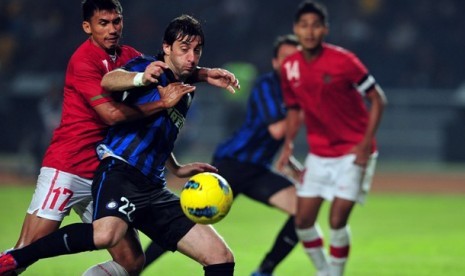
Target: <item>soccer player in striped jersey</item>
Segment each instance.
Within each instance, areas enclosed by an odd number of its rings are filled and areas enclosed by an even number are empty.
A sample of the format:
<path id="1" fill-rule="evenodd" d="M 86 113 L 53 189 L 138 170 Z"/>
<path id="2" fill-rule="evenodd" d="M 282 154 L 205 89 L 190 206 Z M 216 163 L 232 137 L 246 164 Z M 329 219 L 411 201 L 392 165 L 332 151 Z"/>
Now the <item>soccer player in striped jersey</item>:
<path id="1" fill-rule="evenodd" d="M 216 147 L 213 157 L 213 164 L 217 167 L 220 174 L 227 179 L 234 193 L 235 198 L 241 194 L 269 206 L 274 207 L 290 215 L 282 227 L 270 251 L 266 254 L 259 267 L 252 275 L 257 276 L 272 275 L 275 268 L 291 251 L 298 242 L 294 226 L 294 217 L 296 206 L 296 197 L 294 184 L 292 179 L 281 174 L 272 169 L 273 160 L 284 140 L 286 111 L 282 96 L 280 84 L 280 67 L 287 56 L 297 51 L 298 43 L 297 39 L 294 35 L 279 36 L 274 43 L 272 59 L 273 71 L 262 75 L 257 79 L 249 97 L 247 105 L 246 119 L 240 128 L 230 137 Z M 301 167 L 300 163 L 293 167 Z"/>
<path id="2" fill-rule="evenodd" d="M 321 4 L 310 1 L 303 1 L 299 6 L 294 18 L 293 30 L 300 42 L 301 50 L 290 56 L 284 62 L 282 68 L 282 85 L 284 100 L 288 109 L 286 138 L 278 163 L 278 168 L 282 168 L 288 161 L 293 151 L 293 142 L 300 126 L 299 114 L 303 110 L 309 152 L 306 159 L 303 181 L 297 188 L 298 203 L 296 217 L 296 231 L 306 251 L 318 270 L 317 275 L 327 275 L 336 276 L 343 275 L 350 248 L 349 217 L 356 203 L 363 203 L 372 181 L 377 155 L 375 136 L 386 102 L 384 93 L 373 77 L 355 54 L 343 48 L 323 42 L 329 30 L 326 9 Z M 329 244 L 329 263 L 325 258 L 322 235 L 316 223 L 318 213 L 324 200 L 331 201 L 329 220 L 330 227 Z"/>
<path id="3" fill-rule="evenodd" d="M 10 251 L 0 257 L 0 275 L 20 267 L 27 267 L 40 259 L 61 255 L 112 247 L 120 241 L 131 227 L 140 230 L 164 249 L 173 251 L 177 250 L 200 263 L 204 267 L 205 275 L 214 276 L 234 275 L 234 258 L 231 251 L 212 226 L 195 224 L 186 217 L 179 206 L 179 198 L 166 187 L 165 166 L 178 177 L 189 177 L 197 173 L 206 171 L 217 172 L 216 168 L 208 164 L 199 162 L 182 165 L 178 164 L 172 153 L 175 141 L 183 124 L 193 96 L 194 87 L 184 83 L 195 71 L 201 56 L 204 43 L 204 35 L 200 24 L 194 17 L 183 15 L 172 20 L 166 29 L 161 54 L 156 58 L 142 56 L 133 60 L 124 67 L 128 71 L 116 70 L 106 75 L 101 82 L 106 89 L 106 83 L 121 83 L 127 86 L 137 83 L 138 87 L 121 94 L 123 102 L 130 106 L 135 106 L 151 102 L 158 102 L 161 111 L 143 120 L 115 125 L 111 127 L 104 141 L 97 146 L 97 152 L 101 160 L 92 184 L 92 191 L 94 211 L 92 224 L 80 223 L 68 225 L 22 248 Z M 146 68 L 156 60 L 163 60 L 169 66 L 154 84 L 148 85 L 144 77 Z M 182 91 L 184 95 L 174 106 L 170 104 L 164 106 L 165 101 L 159 102 L 162 93 L 167 94 Z M 142 80 L 135 81 L 142 72 Z"/>

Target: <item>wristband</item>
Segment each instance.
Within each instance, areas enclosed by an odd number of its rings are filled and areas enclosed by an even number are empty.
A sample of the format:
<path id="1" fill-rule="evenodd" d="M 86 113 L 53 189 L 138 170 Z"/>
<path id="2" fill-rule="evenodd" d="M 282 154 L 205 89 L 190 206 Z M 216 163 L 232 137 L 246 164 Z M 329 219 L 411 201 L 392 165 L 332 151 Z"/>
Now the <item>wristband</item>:
<path id="1" fill-rule="evenodd" d="M 143 77 L 144 73 L 140 72 L 136 74 L 133 79 L 133 84 L 135 87 L 139 87 L 144 86 L 143 79 Z"/>

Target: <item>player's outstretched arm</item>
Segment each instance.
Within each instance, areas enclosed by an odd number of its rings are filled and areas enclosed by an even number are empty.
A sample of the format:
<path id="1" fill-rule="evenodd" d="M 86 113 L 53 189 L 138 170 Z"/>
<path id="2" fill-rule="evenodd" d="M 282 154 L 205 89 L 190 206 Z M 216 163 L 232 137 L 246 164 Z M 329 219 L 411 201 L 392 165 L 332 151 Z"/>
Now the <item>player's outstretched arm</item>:
<path id="1" fill-rule="evenodd" d="M 123 91 L 137 87 L 146 86 L 151 84 L 158 83 L 158 79 L 164 70 L 168 68 L 167 64 L 161 61 L 154 61 L 149 64 L 143 72 L 131 72 L 120 68 L 107 73 L 103 78 L 101 82 L 101 86 L 108 91 Z"/>
<path id="2" fill-rule="evenodd" d="M 212 172 L 216 173 L 218 172 L 217 168 L 207 163 L 197 162 L 190 163 L 183 165 L 179 164 L 176 159 L 173 153 L 172 152 L 166 163 L 166 165 L 169 171 L 176 176 L 180 178 L 185 178 L 190 177 L 202 172 Z"/>
<path id="3" fill-rule="evenodd" d="M 240 87 L 239 80 L 235 76 L 235 75 L 227 70 L 219 68 L 207 68 L 199 67 L 197 71 L 194 73 L 190 79 L 193 82 L 206 82 L 211 85 L 226 89 L 231 93 L 235 93 L 236 89 L 240 91 Z"/>
<path id="4" fill-rule="evenodd" d="M 115 102 L 108 102 L 95 106 L 94 108 L 104 122 L 109 125 L 114 125 L 118 123 L 130 121 L 150 116 L 156 113 L 176 105 L 185 94 L 195 91 L 195 87 L 187 84 L 178 82 L 174 83 L 171 83 L 165 87 L 157 86 L 160 96 L 159 100 L 139 105 L 127 105 L 123 103 Z"/>

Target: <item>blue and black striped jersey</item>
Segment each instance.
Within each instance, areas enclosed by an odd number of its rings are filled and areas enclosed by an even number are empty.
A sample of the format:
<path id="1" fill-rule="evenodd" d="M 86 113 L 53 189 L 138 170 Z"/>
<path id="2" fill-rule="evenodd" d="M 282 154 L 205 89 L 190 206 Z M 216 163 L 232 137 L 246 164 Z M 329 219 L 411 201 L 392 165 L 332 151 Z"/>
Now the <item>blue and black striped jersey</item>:
<path id="1" fill-rule="evenodd" d="M 286 114 L 286 110 L 284 106 L 279 79 L 275 72 L 262 75 L 257 81 L 254 86 L 248 100 L 246 119 L 242 126 L 228 139 L 218 146 L 214 154 L 214 160 L 219 160 L 225 158 L 237 160 L 241 162 L 246 162 L 264 166 L 268 168 L 271 166 L 275 155 L 282 145 L 283 140 L 275 140 L 270 134 L 268 130 L 268 126 L 285 118 Z"/>
<path id="2" fill-rule="evenodd" d="M 179 132 L 185 121 L 186 115 L 191 103 L 194 93 L 189 93 L 184 96 L 174 107 L 164 110 L 144 119 L 120 124 L 111 127 L 104 141 L 98 146 L 97 151 L 100 157 L 105 151 L 124 160 L 139 170 L 144 174 L 156 182 L 165 185 L 166 181 L 165 176 L 165 163 L 172 151 Z M 128 105 L 134 105 L 160 100 L 160 94 L 155 84 L 151 86 L 135 88 L 126 92 L 123 102 Z M 157 59 L 153 57 L 143 56 L 133 59 L 124 66 L 124 69 L 135 72 L 143 72 L 149 64 Z M 165 86 L 172 82 L 176 81 L 172 72 L 168 70 L 159 77 L 159 85 Z"/>

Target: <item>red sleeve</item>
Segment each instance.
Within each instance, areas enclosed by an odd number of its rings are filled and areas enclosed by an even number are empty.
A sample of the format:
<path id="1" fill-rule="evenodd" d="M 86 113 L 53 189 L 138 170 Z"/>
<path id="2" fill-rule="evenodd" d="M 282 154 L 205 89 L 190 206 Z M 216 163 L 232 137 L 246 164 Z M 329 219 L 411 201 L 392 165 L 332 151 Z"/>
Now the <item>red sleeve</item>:
<path id="1" fill-rule="evenodd" d="M 349 72 L 348 77 L 349 75 L 350 80 L 354 85 L 358 85 L 358 83 L 368 75 L 368 71 L 367 69 L 358 58 L 355 54 L 351 53 L 350 52 L 347 56 L 345 67 L 346 67 L 346 72 Z"/>
<path id="2" fill-rule="evenodd" d="M 112 101 L 112 100 L 108 93 L 102 88 L 100 84 L 104 74 L 107 72 L 107 68 L 105 68 L 104 62 L 99 59 L 94 59 L 91 57 L 86 57 L 74 61 L 74 86 L 77 92 L 83 96 L 89 104 L 93 107 L 106 102 Z"/>

